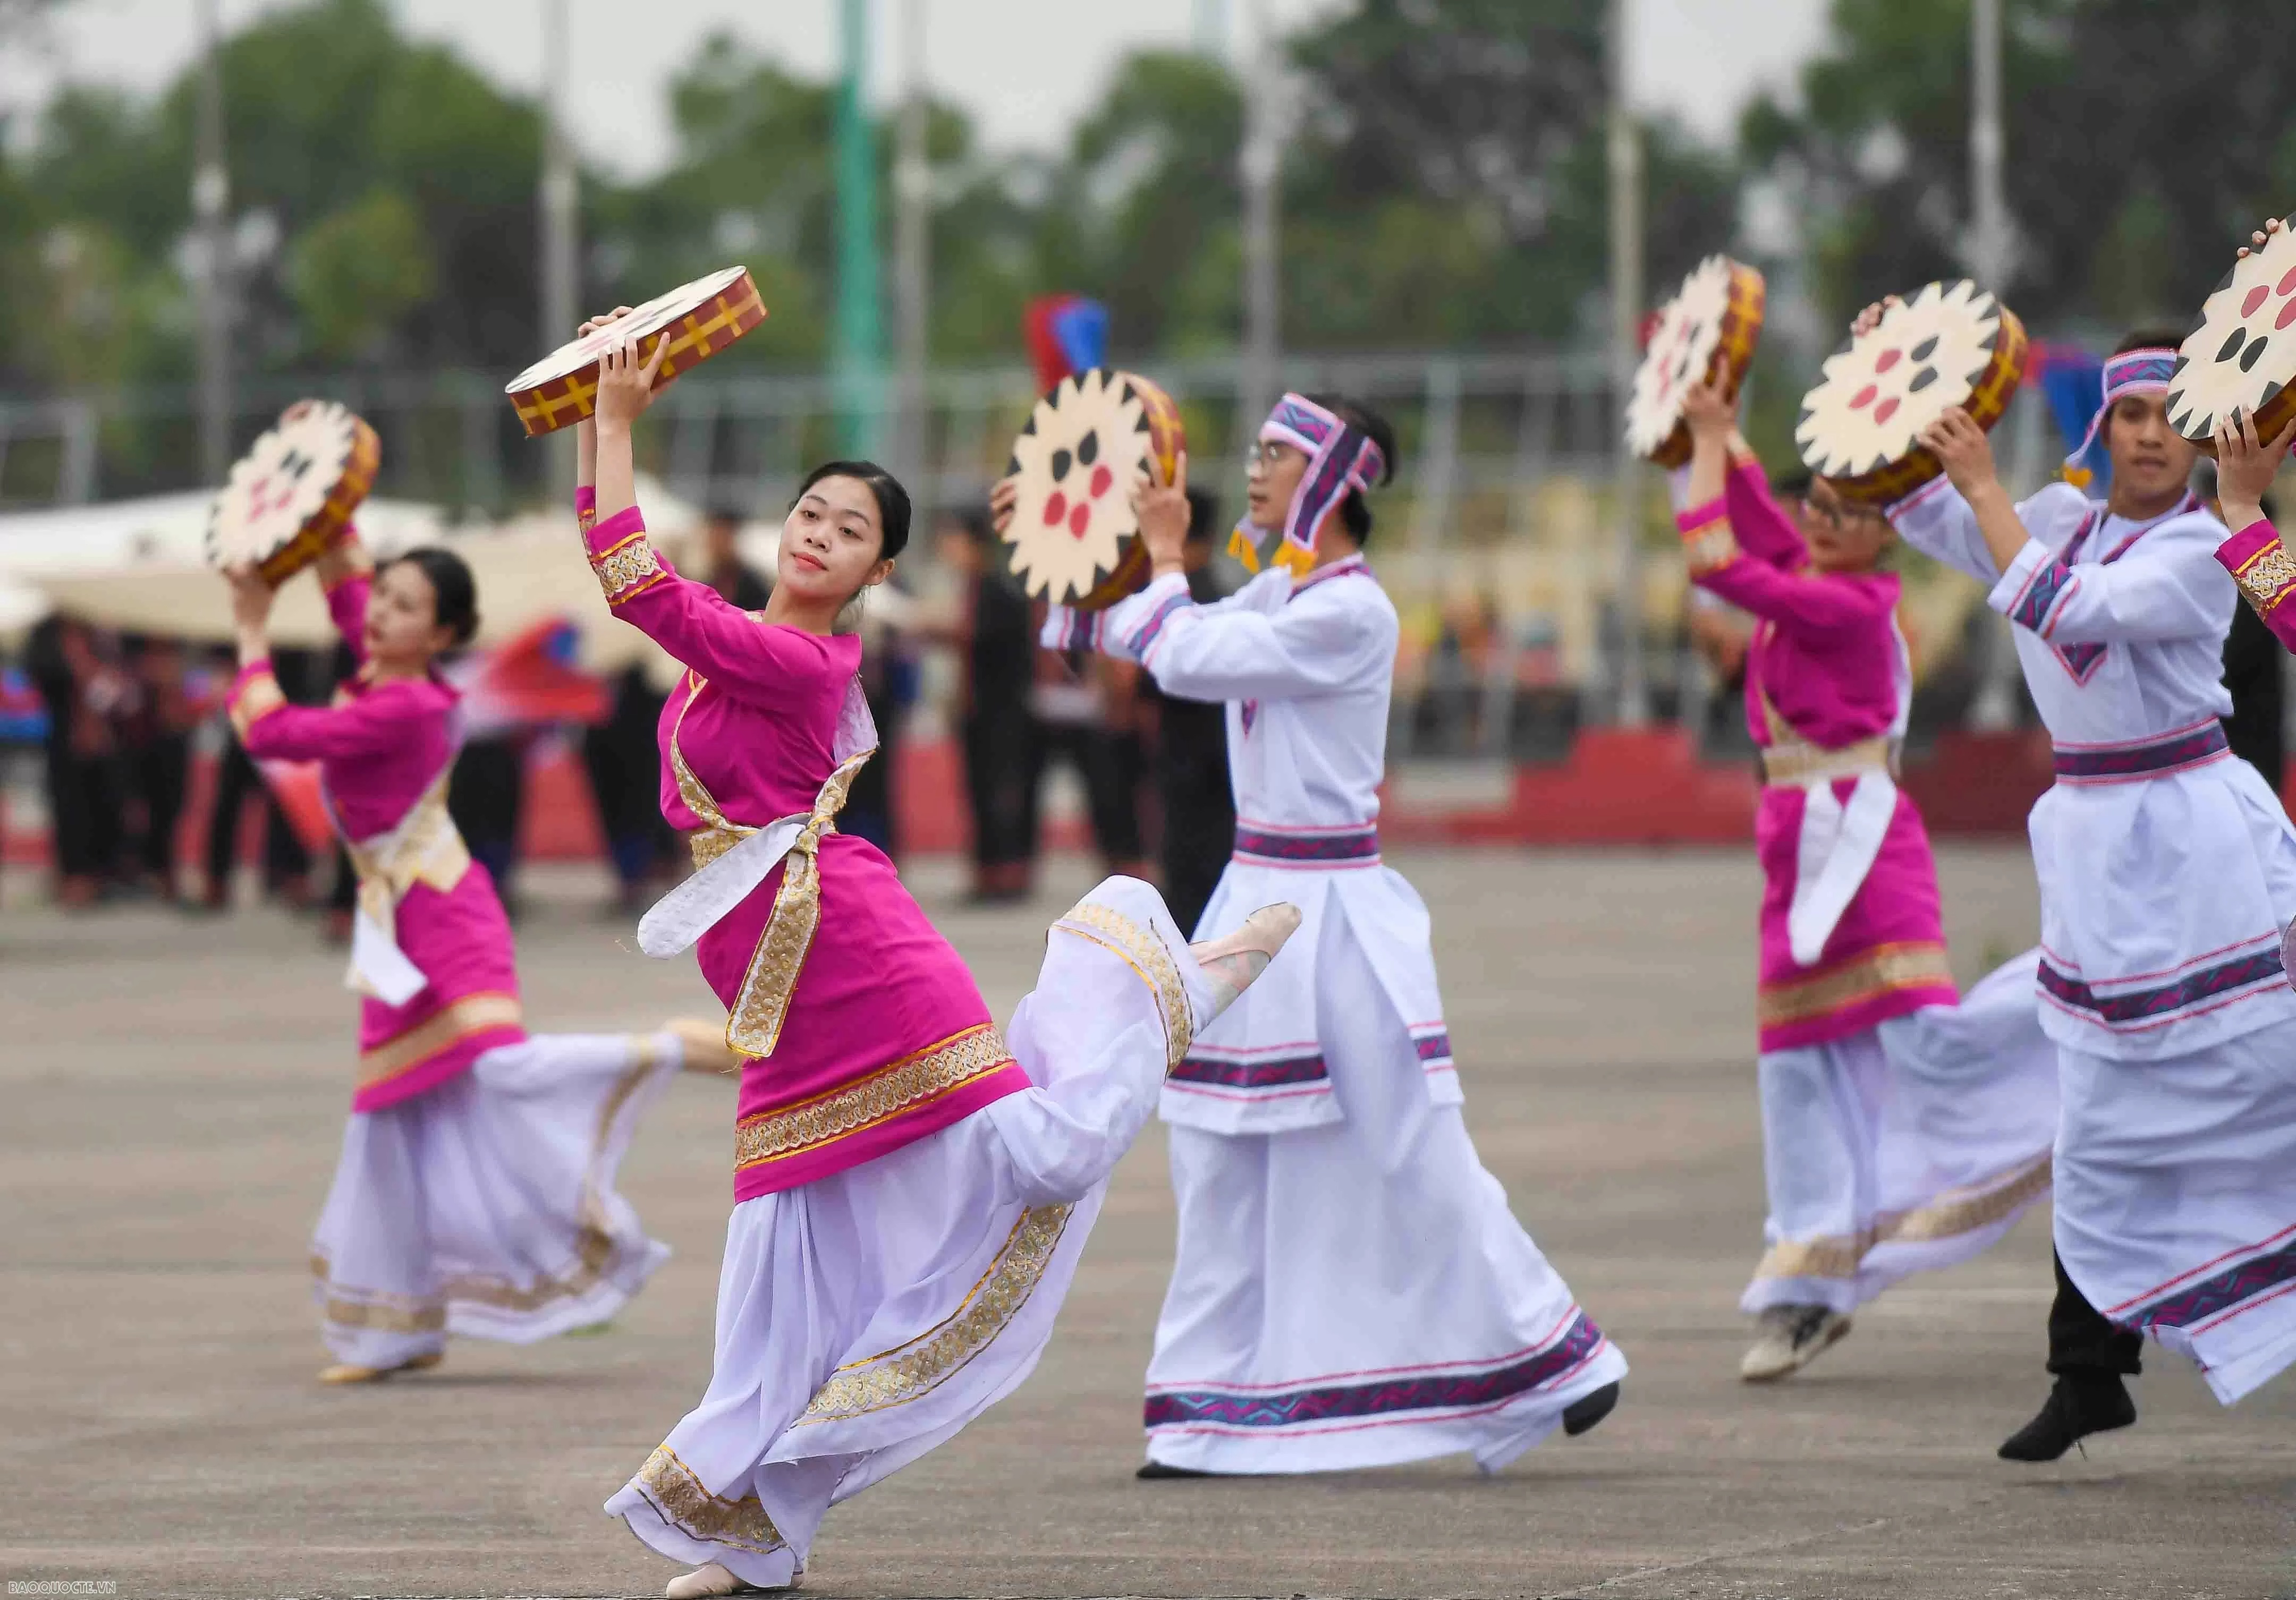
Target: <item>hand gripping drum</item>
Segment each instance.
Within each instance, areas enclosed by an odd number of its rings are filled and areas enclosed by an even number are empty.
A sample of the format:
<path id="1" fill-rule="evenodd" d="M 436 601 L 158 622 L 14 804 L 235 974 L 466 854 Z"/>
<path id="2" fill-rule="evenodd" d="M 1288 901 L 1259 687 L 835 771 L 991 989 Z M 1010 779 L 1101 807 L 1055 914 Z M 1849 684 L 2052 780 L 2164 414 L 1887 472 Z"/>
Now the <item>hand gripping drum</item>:
<path id="1" fill-rule="evenodd" d="M 570 341 L 512 380 L 505 389 L 529 437 L 539 436 L 589 418 L 594 412 L 599 358 L 618 340 L 636 336 L 636 357 L 642 365 L 663 339 L 670 346 L 654 380 L 655 388 L 730 346 L 765 320 L 767 312 L 745 266 L 734 266 L 690 282 L 644 304 L 610 325 Z"/>
<path id="2" fill-rule="evenodd" d="M 2214 427 L 2235 409 L 2251 412 L 2258 438 L 2269 442 L 2296 416 L 2296 236 L 2284 224 L 2261 249 L 2237 262 L 2204 304 L 2196 325 L 2180 349 L 2165 403 L 2171 427 L 2206 453 L 2214 454 Z"/>

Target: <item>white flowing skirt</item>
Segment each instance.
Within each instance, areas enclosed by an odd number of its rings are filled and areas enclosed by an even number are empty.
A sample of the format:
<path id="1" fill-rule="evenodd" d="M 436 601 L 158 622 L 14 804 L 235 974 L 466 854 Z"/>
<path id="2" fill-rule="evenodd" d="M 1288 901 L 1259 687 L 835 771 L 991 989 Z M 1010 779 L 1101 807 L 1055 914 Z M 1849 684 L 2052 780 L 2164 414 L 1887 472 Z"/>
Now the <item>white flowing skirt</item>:
<path id="1" fill-rule="evenodd" d="M 312 1267 L 325 1343 L 340 1361 L 384 1369 L 440 1350 L 450 1334 L 526 1344 L 611 1318 L 670 1253 L 647 1236 L 612 1180 L 636 1125 L 680 1067 L 683 1049 L 673 1034 L 536 1036 L 482 1054 L 468 1072 L 396 1106 L 349 1115 L 337 1172 L 314 1237 Z"/>
<path id="2" fill-rule="evenodd" d="M 1034 1086 L 884 1156 L 813 1183 L 740 1203 L 732 1214 L 718 1302 L 714 1370 L 709 1391 L 606 1507 L 653 1550 L 693 1564 L 717 1561 L 752 1585 L 784 1586 L 801 1571 L 825 1510 L 938 1446 L 1026 1378 L 1045 1349 L 1114 1166 L 1152 1115 L 1166 1071 L 1183 1056 L 1209 1001 L 1200 973 L 1156 891 L 1133 878 L 1110 878 L 1054 927 L 1037 990 L 1021 1004 L 1006 1041 Z"/>
<path id="3" fill-rule="evenodd" d="M 2296 1362 L 2296 1023 L 2283 1022 L 2185 1056 L 2144 1061 L 2109 1058 L 2063 1049 L 2064 1114 L 2056 1156 L 2055 1245 L 2068 1274 L 2098 1311 L 2198 1363 L 2220 1402 L 2232 1404 Z"/>
<path id="4" fill-rule="evenodd" d="M 1782 1305 L 1822 1305 L 1846 1313 L 1915 1271 L 1945 1267 L 1981 1253 L 2051 1190 L 2051 1151 L 2058 1123 L 2057 1047 L 2042 1033 L 2035 987 L 2036 950 L 1991 973 L 1953 1007 L 1934 1006 L 1824 1044 L 1762 1053 L 1758 1063 L 1768 1199 L 1765 1252 L 1740 1302 L 1748 1313 Z"/>
<path id="5" fill-rule="evenodd" d="M 1317 1033 L 1344 1119 L 1328 1125 L 1278 1133 L 1219 1134 L 1179 1125 L 1168 1131 L 1179 1216 L 1177 1261 L 1157 1332 L 1144 1409 L 1150 1458 L 1169 1465 L 1227 1473 L 1280 1473 L 1362 1468 L 1467 1451 L 1494 1472 L 1548 1435 L 1570 1403 L 1625 1375 L 1627 1365 L 1511 1212 L 1503 1187 L 1480 1164 L 1457 1104 L 1437 1103 L 1411 1034 L 1335 896 L 1318 945 Z"/>

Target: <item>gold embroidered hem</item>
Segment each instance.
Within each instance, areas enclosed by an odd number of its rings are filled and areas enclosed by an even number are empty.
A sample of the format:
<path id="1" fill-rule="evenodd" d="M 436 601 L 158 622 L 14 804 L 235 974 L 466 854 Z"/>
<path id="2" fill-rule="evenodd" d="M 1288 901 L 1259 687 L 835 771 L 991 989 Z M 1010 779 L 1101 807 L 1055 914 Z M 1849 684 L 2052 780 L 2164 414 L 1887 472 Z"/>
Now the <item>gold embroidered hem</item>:
<path id="1" fill-rule="evenodd" d="M 662 1516 L 695 1539 L 767 1555 L 783 1549 L 785 1542 L 755 1493 L 734 1500 L 711 1492 L 698 1475 L 666 1443 L 655 1448 L 633 1482 Z"/>
<path id="2" fill-rule="evenodd" d="M 794 1426 L 839 1421 L 912 1402 L 926 1395 L 985 1351 L 1011 1323 L 1039 1283 L 1063 1235 L 1072 1207 L 1066 1204 L 1032 1208 L 1022 1212 L 991 1264 L 951 1315 L 932 1328 L 895 1349 L 842 1366 L 816 1394 Z"/>
<path id="3" fill-rule="evenodd" d="M 1080 902 L 1054 926 L 1057 929 L 1088 940 L 1111 951 L 1133 968 L 1158 998 L 1167 1038 L 1168 1073 L 1180 1065 L 1193 1043 L 1193 1011 L 1178 967 L 1164 943 L 1155 933 L 1105 906 L 1088 901 Z"/>
<path id="4" fill-rule="evenodd" d="M 2276 538 L 2241 565 L 2233 576 L 2243 596 L 2259 616 L 2269 617 L 2287 599 L 2296 582 L 2296 559 L 2292 559 L 2284 544 Z"/>
<path id="5" fill-rule="evenodd" d="M 984 1024 L 894 1063 L 846 1086 L 787 1107 L 753 1114 L 737 1122 L 735 1160 L 739 1170 L 809 1153 L 949 1095 L 975 1081 L 1015 1064 L 996 1027 Z"/>
<path id="6" fill-rule="evenodd" d="M 1935 1243 L 1971 1233 L 1998 1222 L 2049 1191 L 2053 1174 L 2052 1156 L 2046 1155 L 1997 1180 L 1991 1186 L 1972 1186 L 1948 1191 L 1923 1206 L 1899 1213 L 1884 1213 L 1863 1237 L 1824 1236 L 1805 1240 L 1786 1240 L 1768 1247 L 1755 1269 L 1755 1278 L 1814 1278 L 1844 1279 L 1856 1277 L 1866 1256 L 1881 1245 L 1891 1243 Z"/>
<path id="7" fill-rule="evenodd" d="M 591 554 L 589 560 L 610 607 L 618 607 L 668 576 L 660 564 L 647 535 L 642 530 L 606 551 Z"/>
<path id="8" fill-rule="evenodd" d="M 522 1026 L 522 1009 L 518 996 L 496 992 L 480 992 L 454 1000 L 426 1019 L 359 1055 L 358 1087 L 370 1088 L 427 1061 L 469 1035 L 491 1029 Z"/>
<path id="9" fill-rule="evenodd" d="M 253 723 L 267 714 L 287 705 L 288 701 L 274 673 L 266 667 L 242 685 L 230 702 L 229 720 L 242 742 Z"/>
<path id="10" fill-rule="evenodd" d="M 467 1303 L 512 1314 L 529 1314 L 593 1292 L 623 1250 L 611 1230 L 597 1181 L 598 1164 L 611 1142 L 616 1124 L 632 1096 L 662 1062 L 650 1037 L 631 1037 L 631 1060 L 603 1098 L 594 1123 L 576 1213 L 578 1218 L 571 1262 L 559 1273 L 540 1275 L 526 1286 L 494 1275 L 467 1275 L 447 1280 L 436 1294 L 414 1296 L 365 1289 L 336 1282 L 327 1257 L 314 1252 L 308 1261 L 325 1322 L 338 1327 L 408 1334 L 443 1330 L 450 1304 Z"/>
<path id="11" fill-rule="evenodd" d="M 1879 945 L 1833 967 L 1790 983 L 1762 984 L 1758 996 L 1758 1021 L 1763 1028 L 1774 1028 L 1821 1017 L 1897 991 L 1954 984 L 1944 946 L 1925 941 Z"/>

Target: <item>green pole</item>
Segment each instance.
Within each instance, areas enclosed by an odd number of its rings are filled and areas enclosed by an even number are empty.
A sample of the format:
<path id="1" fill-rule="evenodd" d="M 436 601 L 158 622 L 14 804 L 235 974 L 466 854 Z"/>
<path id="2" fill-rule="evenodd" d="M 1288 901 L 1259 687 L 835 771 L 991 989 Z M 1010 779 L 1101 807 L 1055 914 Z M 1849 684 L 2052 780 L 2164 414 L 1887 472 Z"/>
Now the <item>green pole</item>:
<path id="1" fill-rule="evenodd" d="M 873 457 L 878 449 L 883 412 L 884 343 L 879 283 L 875 160 L 864 89 L 868 55 L 868 0 L 836 0 L 840 8 L 841 69 L 835 114 L 838 214 L 837 290 L 832 369 L 839 405 L 841 447 L 848 455 Z"/>

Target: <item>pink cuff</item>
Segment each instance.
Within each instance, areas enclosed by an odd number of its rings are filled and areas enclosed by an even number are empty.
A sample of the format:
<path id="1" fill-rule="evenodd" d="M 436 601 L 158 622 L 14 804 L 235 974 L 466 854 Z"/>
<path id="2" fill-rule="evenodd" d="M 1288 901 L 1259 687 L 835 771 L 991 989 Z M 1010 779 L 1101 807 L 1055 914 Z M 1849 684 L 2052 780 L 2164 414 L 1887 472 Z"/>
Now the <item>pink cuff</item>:
<path id="1" fill-rule="evenodd" d="M 1718 497 L 1701 504 L 1686 507 L 1677 513 L 1677 532 L 1686 538 L 1695 537 L 1711 525 L 1726 518 L 1726 505 L 1725 498 Z"/>
<path id="2" fill-rule="evenodd" d="M 586 530 L 590 563 L 611 607 L 619 607 L 644 591 L 675 576 L 672 570 L 661 560 L 649 541 L 640 509 L 634 504 Z"/>
<path id="3" fill-rule="evenodd" d="M 2272 521 L 2260 518 L 2219 543 L 2215 553 L 2218 559 L 2232 576 L 2243 599 L 2267 621 L 2276 621 L 2275 615 L 2296 590 L 2296 563 L 2285 548 Z"/>
<path id="4" fill-rule="evenodd" d="M 595 520 L 595 491 L 594 486 L 577 486 L 574 494 L 574 505 L 578 518 L 578 525 L 586 535 Z"/>

